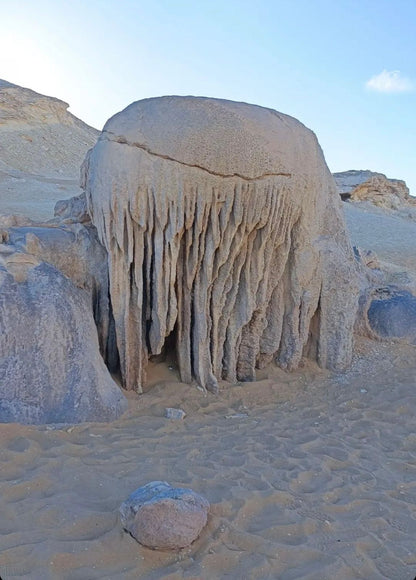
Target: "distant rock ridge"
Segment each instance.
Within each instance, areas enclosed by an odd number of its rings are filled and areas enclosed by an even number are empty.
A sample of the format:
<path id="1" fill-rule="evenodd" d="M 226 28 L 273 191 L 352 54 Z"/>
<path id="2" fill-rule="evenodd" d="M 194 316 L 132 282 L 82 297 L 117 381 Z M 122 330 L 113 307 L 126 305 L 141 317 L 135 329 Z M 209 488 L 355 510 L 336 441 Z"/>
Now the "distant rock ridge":
<path id="1" fill-rule="evenodd" d="M 0 79 L 0 170 L 15 170 L 50 177 L 57 175 L 68 178 L 78 178 L 80 165 L 87 150 L 94 145 L 99 132 L 68 112 L 68 104 L 56 98 L 43 95 L 29 89 L 21 87 Z"/>
<path id="2" fill-rule="evenodd" d="M 5 80 L 0 81 L 0 215 L 16 215 L 40 221 L 45 221 L 53 218 L 53 207 L 59 199 L 80 195 L 79 180 L 80 166 L 87 152 L 96 142 L 99 132 L 68 112 L 68 104 L 58 99 L 40 94 L 32 90 L 18 86 Z"/>
<path id="3" fill-rule="evenodd" d="M 345 201 L 366 201 L 385 209 L 398 209 L 408 205 L 416 205 L 416 199 L 410 196 L 410 192 L 404 180 L 386 178 L 386 175 L 368 170 L 350 170 L 333 174 L 340 196 Z"/>

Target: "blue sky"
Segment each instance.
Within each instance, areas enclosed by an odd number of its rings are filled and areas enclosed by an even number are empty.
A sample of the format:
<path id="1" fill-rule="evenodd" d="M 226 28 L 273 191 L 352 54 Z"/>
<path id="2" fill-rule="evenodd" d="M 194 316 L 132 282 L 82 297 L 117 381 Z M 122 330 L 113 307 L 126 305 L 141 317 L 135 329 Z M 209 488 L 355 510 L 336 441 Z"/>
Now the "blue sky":
<path id="1" fill-rule="evenodd" d="M 405 180 L 416 196 L 416 0 L 192 0 L 0 0 L 0 78 L 62 99 L 70 104 L 70 111 L 99 129 L 108 118 L 135 100 L 169 94 L 213 96 L 263 105 L 296 117 L 317 133 L 330 170 L 369 169 Z"/>

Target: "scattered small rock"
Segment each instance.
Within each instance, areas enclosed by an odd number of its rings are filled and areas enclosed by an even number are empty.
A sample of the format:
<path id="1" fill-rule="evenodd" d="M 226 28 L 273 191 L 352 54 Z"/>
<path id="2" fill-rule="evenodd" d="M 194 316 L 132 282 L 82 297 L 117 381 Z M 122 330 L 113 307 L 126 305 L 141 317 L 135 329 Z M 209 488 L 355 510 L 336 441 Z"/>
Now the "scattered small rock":
<path id="1" fill-rule="evenodd" d="M 125 530 L 131 534 L 142 545 L 155 549 L 179 549 L 190 545 L 199 535 L 206 523 L 210 505 L 206 499 L 190 489 L 182 488 L 175 488 L 166 482 L 154 481 L 134 491 L 120 507 L 121 522 Z"/>
<path id="2" fill-rule="evenodd" d="M 169 419 L 176 420 L 183 420 L 186 415 L 185 411 L 179 408 L 166 408 L 165 411 L 165 417 Z"/>

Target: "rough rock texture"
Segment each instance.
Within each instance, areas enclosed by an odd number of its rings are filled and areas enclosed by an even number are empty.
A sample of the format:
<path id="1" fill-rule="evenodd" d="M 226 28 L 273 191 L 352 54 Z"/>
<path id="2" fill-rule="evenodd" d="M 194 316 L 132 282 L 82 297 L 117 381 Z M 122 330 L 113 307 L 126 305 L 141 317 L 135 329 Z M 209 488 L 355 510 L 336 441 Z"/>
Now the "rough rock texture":
<path id="1" fill-rule="evenodd" d="M 95 228 L 90 225 L 85 226 L 79 223 L 61 225 L 48 223 L 26 225 L 19 220 L 10 220 L 0 219 L 0 235 L 7 244 L 7 252 L 16 251 L 34 255 L 38 260 L 52 265 L 71 280 L 76 287 L 85 290 L 88 294 L 92 312 L 96 323 L 101 353 L 105 359 L 110 370 L 115 371 L 118 366 L 118 359 L 113 322 L 109 297 L 109 287 L 107 261 L 107 253 L 98 240 Z M 1 222 L 17 221 L 16 225 L 10 225 L 6 228 L 1 228 Z"/>
<path id="2" fill-rule="evenodd" d="M 194 377 L 201 385 L 216 391 L 218 378 L 230 381 L 254 379 L 256 366 L 264 366 L 274 358 L 283 368 L 296 368 L 305 352 L 316 358 L 322 367 L 343 368 L 351 361 L 352 331 L 356 311 L 357 287 L 354 261 L 340 210 L 340 200 L 315 135 L 295 119 L 262 107 L 214 99 L 187 97 L 164 97 L 136 102 L 107 122 L 97 144 L 87 156 L 83 170 L 83 183 L 92 220 L 109 255 L 110 289 L 123 382 L 128 389 L 140 390 L 148 357 L 160 354 L 168 338 L 174 338 L 181 377 L 187 383 Z"/>
<path id="3" fill-rule="evenodd" d="M 97 334 L 88 293 L 74 286 L 70 280 L 49 264 L 39 261 L 34 255 L 18 252 L 10 245 L 0 245 L 0 372 L 0 422 L 43 423 L 76 423 L 84 421 L 102 421 L 116 419 L 127 407 L 127 402 L 117 385 L 113 381 L 100 355 Z"/>
<path id="4" fill-rule="evenodd" d="M 361 304 L 361 317 L 364 321 L 365 325 L 361 324 L 359 330 L 371 337 L 379 339 L 399 339 L 412 344 L 416 344 L 416 296 L 406 289 L 393 285 L 385 285 L 387 286 L 371 288 L 366 294 L 363 294 L 360 300 Z"/>
<path id="5" fill-rule="evenodd" d="M 372 177 L 367 181 L 356 187 L 351 193 L 350 201 L 368 201 L 380 207 L 388 209 L 398 209 L 403 205 L 407 204 L 412 205 L 416 205 L 416 200 L 410 197 L 408 189 L 404 181 L 398 180 L 394 180 L 383 177 Z"/>
<path id="6" fill-rule="evenodd" d="M 155 549 L 178 549 L 188 546 L 196 539 L 207 522 L 207 517 L 210 505 L 207 500 L 190 489 L 174 488 L 165 482 L 155 481 L 135 490 L 120 507 L 121 522 L 123 526 L 137 541 L 146 546 Z"/>
<path id="7" fill-rule="evenodd" d="M 99 132 L 86 124 L 67 111 L 68 105 L 58 99 L 42 95 L 28 89 L 0 80 L 0 214 L 11 213 L 24 215 L 36 220 L 52 219 L 54 203 L 59 199 L 80 193 L 79 184 L 79 169 L 86 152 L 96 142 Z"/>
<path id="8" fill-rule="evenodd" d="M 386 177 L 381 173 L 373 172 L 369 170 L 349 170 L 347 171 L 334 173 L 333 176 L 334 177 L 338 192 L 344 200 L 349 199 L 352 191 L 359 185 L 367 181 L 373 177 Z"/>
<path id="9" fill-rule="evenodd" d="M 86 198 L 85 193 L 81 193 L 80 195 L 67 199 L 57 201 L 54 208 L 54 216 L 62 223 L 76 223 L 89 224 L 91 222 L 86 203 Z"/>
<path id="10" fill-rule="evenodd" d="M 387 178 L 384 174 L 368 171 L 353 170 L 334 174 L 339 193 L 344 200 L 359 201 L 367 201 L 373 204 L 386 209 L 398 209 L 404 205 L 416 205 L 416 199 L 411 197 L 405 182 L 401 180 Z"/>

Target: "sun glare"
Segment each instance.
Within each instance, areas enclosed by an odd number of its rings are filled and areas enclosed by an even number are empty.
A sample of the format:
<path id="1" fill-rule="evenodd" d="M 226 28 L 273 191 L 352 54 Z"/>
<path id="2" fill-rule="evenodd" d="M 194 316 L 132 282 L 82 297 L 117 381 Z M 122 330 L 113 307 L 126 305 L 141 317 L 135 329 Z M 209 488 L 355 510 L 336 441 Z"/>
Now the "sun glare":
<path id="1" fill-rule="evenodd" d="M 56 80 L 60 75 L 58 63 L 54 60 L 53 55 L 49 54 L 33 39 L 26 36 L 14 34 L 5 34 L 0 36 L 0 77 L 7 81 L 41 92 L 48 94 L 53 94 L 56 90 Z"/>

